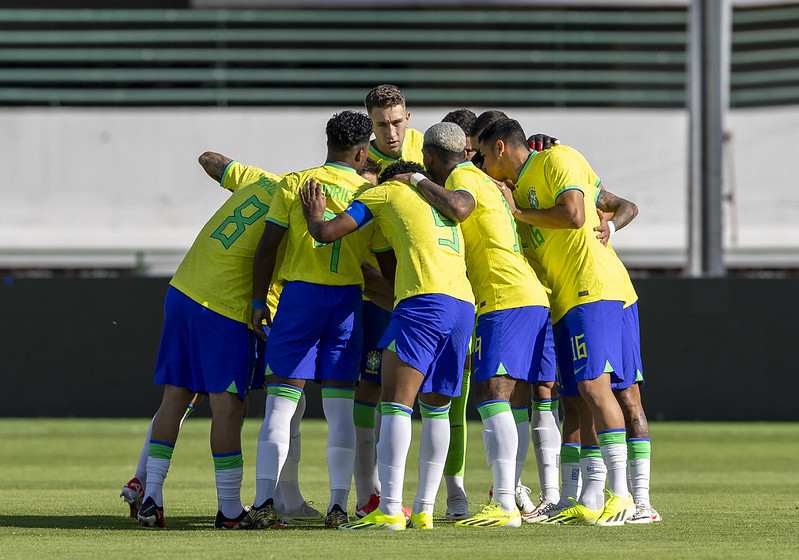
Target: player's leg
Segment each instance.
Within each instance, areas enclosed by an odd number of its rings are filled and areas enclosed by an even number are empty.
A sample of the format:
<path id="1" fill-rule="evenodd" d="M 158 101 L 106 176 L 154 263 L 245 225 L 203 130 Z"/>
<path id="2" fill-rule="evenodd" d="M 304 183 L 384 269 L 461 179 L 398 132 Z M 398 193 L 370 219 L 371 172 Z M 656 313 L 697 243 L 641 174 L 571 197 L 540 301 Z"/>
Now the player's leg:
<path id="1" fill-rule="evenodd" d="M 550 504 L 557 504 L 560 500 L 558 473 L 561 443 L 561 438 L 559 416 L 559 400 L 554 381 L 542 381 L 533 386 L 533 392 L 531 422 L 532 439 L 542 495 L 541 502 L 532 513 L 537 515 Z"/>
<path id="2" fill-rule="evenodd" d="M 516 428 L 517 442 L 517 447 L 515 471 L 515 500 L 523 520 L 536 508 L 529 496 L 531 490 L 522 483 L 522 473 L 528 455 L 530 443 L 530 430 L 531 426 L 530 411 L 531 385 L 527 383 L 517 383 L 510 397 L 510 404 Z"/>
<path id="3" fill-rule="evenodd" d="M 146 466 L 149 455 L 149 446 L 154 416 L 149 425 L 134 475 L 122 488 L 120 495 L 129 506 L 129 516 L 135 519 L 141 506 L 144 497 L 144 493 L 146 486 Z"/>
<path id="4" fill-rule="evenodd" d="M 226 391 L 221 393 L 210 393 L 209 397 L 212 415 L 210 441 L 214 464 L 218 504 L 218 510 L 214 525 L 215 528 L 230 529 L 242 520 L 246 514 L 241 503 L 241 487 L 243 476 L 243 461 L 241 447 L 241 422 L 244 411 L 244 401 L 238 393 Z"/>
<path id="5" fill-rule="evenodd" d="M 373 381 L 364 379 L 363 374 L 356 388 L 353 414 L 356 436 L 356 451 L 354 473 L 354 478 L 356 493 L 356 516 L 362 517 L 376 508 L 379 501 L 379 480 L 377 476 L 376 455 L 377 433 L 375 427 L 376 413 L 380 399 L 381 385 Z"/>
<path id="6" fill-rule="evenodd" d="M 466 408 L 471 385 L 471 355 L 468 355 L 464 367 L 463 378 L 460 395 L 452 399 L 449 415 L 450 429 L 450 443 L 444 468 L 444 477 L 447 493 L 447 505 L 445 513 L 445 520 L 457 520 L 469 517 L 468 501 L 464 485 L 467 434 L 466 413 Z"/>
<path id="7" fill-rule="evenodd" d="M 450 442 L 450 428 L 449 419 L 451 400 L 450 396 L 432 392 L 428 392 L 419 395 L 419 404 L 422 421 L 422 434 L 420 446 L 418 480 L 418 487 L 409 524 L 411 528 L 433 529 L 432 519 L 436 496 L 444 470 Z"/>

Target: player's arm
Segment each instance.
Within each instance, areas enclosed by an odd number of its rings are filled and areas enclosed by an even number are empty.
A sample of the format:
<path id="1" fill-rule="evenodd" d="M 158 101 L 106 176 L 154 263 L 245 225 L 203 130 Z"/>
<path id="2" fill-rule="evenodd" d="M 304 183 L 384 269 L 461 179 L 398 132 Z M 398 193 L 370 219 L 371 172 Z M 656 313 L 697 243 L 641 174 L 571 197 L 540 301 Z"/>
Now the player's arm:
<path id="1" fill-rule="evenodd" d="M 517 207 L 509 190 L 505 185 L 498 186 L 505 196 L 512 214 L 518 221 L 549 229 L 580 229 L 585 222 L 584 196 L 582 191 L 575 189 L 570 189 L 563 192 L 557 198 L 553 207 L 545 209 L 521 208 Z"/>
<path id="2" fill-rule="evenodd" d="M 417 181 L 416 188 L 423 197 L 445 217 L 459 223 L 467 219 L 475 208 L 475 200 L 469 193 L 463 190 L 451 191 L 439 185 L 430 179 L 425 178 Z M 414 173 L 403 173 L 395 176 L 394 180 L 409 184 Z"/>
<path id="3" fill-rule="evenodd" d="M 638 215 L 638 209 L 636 205 L 630 201 L 615 195 L 604 189 L 600 183 L 600 189 L 596 204 L 600 219 L 600 226 L 594 228 L 598 233 L 597 237 L 602 243 L 606 245 L 612 233 L 624 227 L 632 221 Z"/>
<path id="4" fill-rule="evenodd" d="M 331 220 L 325 221 L 324 214 L 326 207 L 326 198 L 322 192 L 321 183 L 312 177 L 300 191 L 303 213 L 307 223 L 309 232 L 314 239 L 321 243 L 331 243 L 357 230 L 359 226 L 358 222 L 346 212 L 341 213 Z"/>
<path id="5" fill-rule="evenodd" d="M 271 318 L 269 310 L 266 306 L 266 296 L 273 276 L 277 255 L 278 247 L 287 229 L 267 220 L 262 236 L 255 251 L 253 263 L 253 287 L 252 291 L 253 309 L 251 317 L 251 323 L 256 334 L 263 339 L 268 338 L 262 327 L 263 321 L 271 327 Z"/>
<path id="6" fill-rule="evenodd" d="M 388 311 L 393 311 L 393 301 L 394 297 L 392 284 L 386 279 L 378 269 L 365 262 L 361 262 L 361 268 L 364 279 L 364 295 L 377 305 Z"/>
<path id="7" fill-rule="evenodd" d="M 206 173 L 213 179 L 221 183 L 224 172 L 226 168 L 233 160 L 221 154 L 215 152 L 207 151 L 199 156 L 198 161 Z"/>

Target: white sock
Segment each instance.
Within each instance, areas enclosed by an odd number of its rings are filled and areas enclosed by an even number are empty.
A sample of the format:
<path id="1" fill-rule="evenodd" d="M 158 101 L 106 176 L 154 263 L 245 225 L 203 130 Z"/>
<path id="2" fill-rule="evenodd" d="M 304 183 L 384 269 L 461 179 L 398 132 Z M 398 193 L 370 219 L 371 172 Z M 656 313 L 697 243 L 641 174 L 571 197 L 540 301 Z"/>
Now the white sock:
<path id="1" fill-rule="evenodd" d="M 607 469 L 607 486 L 612 495 L 626 497 L 628 496 L 627 479 L 626 475 L 627 471 L 627 448 L 626 444 L 610 444 L 601 446 L 602 457 Z"/>
<path id="2" fill-rule="evenodd" d="M 560 501 L 558 462 L 559 463 L 561 440 L 557 410 L 538 410 L 534 408 L 532 414 L 532 437 L 538 472 L 543 498 L 555 503 Z"/>
<path id="3" fill-rule="evenodd" d="M 215 476 L 219 511 L 229 519 L 234 519 L 241 514 L 243 508 L 240 497 L 241 486 L 243 478 L 243 467 L 220 470 L 215 470 Z"/>
<path id="4" fill-rule="evenodd" d="M 518 486 L 521 482 L 522 473 L 529 449 L 530 441 L 530 423 L 528 415 L 528 407 L 518 407 L 512 409 L 517 436 L 517 445 L 515 469 L 515 485 Z"/>
<path id="5" fill-rule="evenodd" d="M 580 458 L 580 464 L 581 476 L 583 485 L 579 500 L 579 503 L 591 510 L 602 510 L 604 507 L 604 491 L 606 475 L 606 467 L 601 457 L 591 456 L 586 456 Z M 590 449 L 593 453 L 597 452 L 596 448 L 589 448 L 583 447 L 583 451 Z"/>
<path id="6" fill-rule="evenodd" d="M 323 409 L 328 425 L 327 458 L 331 495 L 329 508 L 337 504 L 346 512 L 348 499 L 353 473 L 355 454 L 355 429 L 353 421 L 353 402 L 354 389 L 329 388 L 325 387 L 322 389 L 323 399 Z"/>
<path id="7" fill-rule="evenodd" d="M 170 465 L 170 459 L 164 459 L 160 458 L 148 457 L 147 462 L 148 483 L 146 487 L 144 501 L 148 498 L 152 497 L 158 507 L 163 507 L 163 484 L 168 472 Z"/>
<path id="8" fill-rule="evenodd" d="M 383 414 L 380 431 L 380 437 L 377 448 L 378 473 L 382 490 L 379 508 L 384 514 L 395 515 L 401 512 L 404 477 L 408 451 L 410 447 L 412 431 L 411 413 L 412 409 L 398 403 L 389 403 L 383 402 Z"/>
<path id="9" fill-rule="evenodd" d="M 650 499 L 649 495 L 650 485 L 650 470 L 651 466 L 650 459 L 629 459 L 627 462 L 628 466 L 629 480 L 628 478 L 630 491 L 636 503 L 641 503 L 646 505 L 650 505 Z"/>
<path id="10" fill-rule="evenodd" d="M 450 441 L 449 404 L 444 407 L 431 407 L 420 402 L 420 408 L 422 412 L 422 432 L 419 463 L 418 488 L 413 507 L 414 514 L 424 511 L 432 515 L 436 497 L 442 478 Z"/>
<path id="11" fill-rule="evenodd" d="M 377 470 L 377 445 L 379 442 L 379 438 L 382 418 L 381 405 L 379 402 L 375 412 L 375 426 L 374 430 L 375 440 L 375 463 L 372 478 L 375 494 L 380 495 L 381 493 L 381 487 Z"/>
<path id="12" fill-rule="evenodd" d="M 368 403 L 356 402 L 354 406 L 356 421 L 355 429 L 356 439 L 356 449 L 354 471 L 354 476 L 357 504 L 365 505 L 373 494 L 378 494 L 377 488 L 380 484 L 377 480 L 376 453 L 376 430 L 374 426 L 375 412 L 375 407 Z M 358 414 L 363 414 L 364 418 L 357 418 Z M 366 425 L 358 425 L 359 422 Z"/>
<path id="13" fill-rule="evenodd" d="M 499 503 L 503 510 L 510 512 L 516 508 L 515 494 L 516 486 L 517 447 L 518 443 L 517 432 L 514 428 L 518 426 L 508 405 L 506 410 L 487 416 L 483 416 L 483 435 L 487 458 L 492 469 L 493 487 L 493 501 Z M 478 408 L 481 412 L 481 416 L 485 415 L 484 409 Z"/>
<path id="14" fill-rule="evenodd" d="M 464 477 L 459 475 L 448 475 L 444 477 L 447 491 L 447 500 L 458 499 L 466 499 L 466 494 L 464 484 Z"/>
<path id="15" fill-rule="evenodd" d="M 302 506 L 305 502 L 299 487 L 298 478 L 298 469 L 301 456 L 301 439 L 300 424 L 306 408 L 306 398 L 304 392 L 298 402 L 290 423 L 290 440 L 288 453 L 283 468 L 280 472 L 279 478 L 274 499 L 274 503 L 276 510 L 282 507 L 285 512 L 293 512 Z"/>
<path id="16" fill-rule="evenodd" d="M 260 507 L 269 499 L 274 497 L 278 478 L 286 460 L 290 444 L 290 426 L 301 392 L 294 387 L 269 385 L 265 411 L 265 417 L 259 433 L 256 464 L 256 492 L 254 505 Z"/>
<path id="17" fill-rule="evenodd" d="M 142 486 L 146 489 L 147 471 L 147 460 L 149 456 L 149 444 L 151 436 L 152 428 L 155 417 L 154 416 L 149 425 L 144 445 L 141 452 L 134 476 L 139 479 Z"/>

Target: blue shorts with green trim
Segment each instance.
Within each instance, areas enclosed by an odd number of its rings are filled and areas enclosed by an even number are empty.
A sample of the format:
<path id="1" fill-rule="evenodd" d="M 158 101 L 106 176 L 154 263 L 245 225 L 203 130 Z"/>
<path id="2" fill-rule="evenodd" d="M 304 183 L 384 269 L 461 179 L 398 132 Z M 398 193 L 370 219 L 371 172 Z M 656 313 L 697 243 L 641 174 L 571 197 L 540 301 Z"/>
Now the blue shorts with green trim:
<path id="1" fill-rule="evenodd" d="M 282 292 L 266 345 L 266 374 L 287 378 L 322 381 L 329 380 L 357 382 L 359 374 L 359 367 L 363 345 L 362 332 L 362 293 L 359 286 L 329 286 L 298 281 L 287 282 Z"/>
<path id="2" fill-rule="evenodd" d="M 576 306 L 569 310 L 566 315 L 553 325 L 553 330 L 557 360 L 560 375 L 559 382 L 560 391 L 563 396 L 575 396 L 579 394 L 577 382 L 581 381 L 595 379 L 607 372 L 611 373 L 611 383 L 620 382 L 622 378 L 614 373 L 622 366 L 622 314 L 623 302 L 602 300 Z"/>
<path id="3" fill-rule="evenodd" d="M 473 378 L 475 382 L 483 381 L 499 375 L 505 375 L 518 380 L 536 384 L 546 340 L 546 328 L 549 309 L 542 306 L 528 306 L 494 311 L 480 315 L 477 320 L 474 356 Z"/>
<path id="4" fill-rule="evenodd" d="M 464 363 L 474 323 L 474 305 L 442 294 L 424 294 L 410 297 L 401 301 L 392 312 L 389 324 L 378 345 L 379 348 L 387 348 L 397 353 L 399 358 L 422 373 L 424 377 L 419 393 L 433 392 L 452 397 L 460 395 Z"/>
<path id="5" fill-rule="evenodd" d="M 629 387 L 636 383 L 644 384 L 643 369 L 640 348 L 640 334 L 637 302 L 625 308 L 622 315 L 623 321 L 622 346 L 622 365 L 621 382 L 612 384 L 613 390 L 621 390 Z"/>
<path id="6" fill-rule="evenodd" d="M 382 349 L 377 346 L 390 321 L 391 313 L 368 300 L 363 302 L 362 314 L 363 318 L 363 351 L 361 361 L 361 370 L 360 379 L 371 381 L 381 385 L 381 373 Z"/>
<path id="7" fill-rule="evenodd" d="M 532 383 L 557 382 L 557 364 L 551 316 L 547 315 L 544 345 L 540 362 L 538 363 L 534 360 L 531 365 L 534 370 L 538 364 L 538 370 L 533 372 Z"/>
<path id="8" fill-rule="evenodd" d="M 167 384 L 203 394 L 228 392 L 235 392 L 242 399 L 247 395 L 252 381 L 256 360 L 256 337 L 253 331 L 244 323 L 231 319 L 211 310 L 190 298 L 170 285 L 165 298 L 164 309 L 165 319 L 156 364 L 154 378 L 155 384 Z"/>

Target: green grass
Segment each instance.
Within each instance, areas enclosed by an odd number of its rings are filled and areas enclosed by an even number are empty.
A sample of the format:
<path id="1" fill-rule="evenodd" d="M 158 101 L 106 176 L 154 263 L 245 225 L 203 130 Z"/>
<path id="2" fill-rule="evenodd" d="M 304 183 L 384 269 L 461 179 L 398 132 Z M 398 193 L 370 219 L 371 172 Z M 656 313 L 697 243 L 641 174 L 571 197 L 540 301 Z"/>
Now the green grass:
<path id="1" fill-rule="evenodd" d="M 118 496 L 121 486 L 132 476 L 147 426 L 147 420 L 0 419 L 0 558 L 213 558 L 348 559 L 357 558 L 659 558 L 799 558 L 799 444 L 799 424 L 756 424 L 652 423 L 653 469 L 652 499 L 665 521 L 650 525 L 601 528 L 597 527 L 525 525 L 518 529 L 462 529 L 437 518 L 435 530 L 386 533 L 299 529 L 247 532 L 213 531 L 211 526 L 216 507 L 212 462 L 208 446 L 208 419 L 192 418 L 184 424 L 165 486 L 165 508 L 168 530 L 141 530 L 127 515 L 127 507 Z M 303 456 L 299 475 L 304 494 L 322 509 L 328 500 L 325 448 L 326 427 L 320 420 L 303 421 Z M 470 423 L 466 486 L 474 508 L 484 500 L 491 481 L 483 456 L 479 423 Z M 249 421 L 244 428 L 245 477 L 242 498 L 249 504 L 254 494 L 255 445 L 260 421 Z M 416 429 L 406 477 L 405 502 L 411 504 L 415 489 L 419 424 Z M 531 455 L 523 479 L 537 490 L 535 464 Z M 443 518 L 445 495 L 441 490 L 436 515 Z M 349 506 L 353 511 L 354 490 Z"/>

